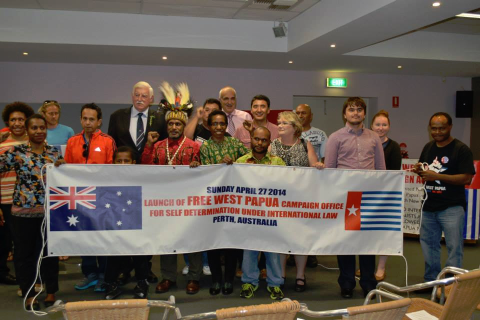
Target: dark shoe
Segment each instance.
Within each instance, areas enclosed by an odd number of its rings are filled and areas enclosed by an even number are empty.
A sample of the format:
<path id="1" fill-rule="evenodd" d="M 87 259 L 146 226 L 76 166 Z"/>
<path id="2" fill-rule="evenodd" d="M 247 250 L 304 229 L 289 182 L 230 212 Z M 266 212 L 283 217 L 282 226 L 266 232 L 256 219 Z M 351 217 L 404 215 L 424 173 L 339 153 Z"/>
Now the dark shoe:
<path id="1" fill-rule="evenodd" d="M 114 284 L 105 284 L 105 299 L 107 300 L 111 300 L 115 299 L 122 294 L 122 291 L 118 285 Z"/>
<path id="2" fill-rule="evenodd" d="M 142 281 L 138 281 L 138 282 L 134 289 L 134 297 L 138 299 L 146 299 L 148 295 L 149 285 L 148 281 L 146 280 L 140 280 Z"/>
<path id="3" fill-rule="evenodd" d="M 43 305 L 44 303 L 45 308 L 46 308 L 50 307 L 54 305 L 55 301 L 49 300 L 51 301 L 44 300 Z"/>
<path id="4" fill-rule="evenodd" d="M 306 277 L 303 279 L 297 278 L 296 280 L 295 287 L 295 291 L 298 292 L 304 292 L 306 289 Z M 299 284 L 299 282 L 303 282 L 303 284 Z"/>
<path id="5" fill-rule="evenodd" d="M 219 294 L 221 290 L 220 285 L 220 283 L 216 282 L 214 283 L 213 283 L 209 290 L 210 295 L 217 295 Z"/>
<path id="6" fill-rule="evenodd" d="M 232 293 L 233 293 L 233 284 L 228 282 L 225 282 L 223 288 L 222 286 L 222 291 L 223 295 L 228 295 Z"/>
<path id="7" fill-rule="evenodd" d="M 150 270 L 148 277 L 147 276 L 147 281 L 150 283 L 157 283 L 158 281 L 158 277 L 151 271 Z"/>
<path id="8" fill-rule="evenodd" d="M 343 289 L 342 287 L 341 292 L 341 296 L 344 298 L 349 299 L 353 297 L 353 289 Z"/>
<path id="9" fill-rule="evenodd" d="M 131 276 L 130 272 L 125 272 L 120 274 L 117 281 L 118 285 L 122 286 L 126 285 L 129 281 L 131 277 Z"/>
<path id="10" fill-rule="evenodd" d="M 186 287 L 186 293 L 189 294 L 195 294 L 199 292 L 200 286 L 199 281 L 193 280 L 189 280 Z"/>
<path id="11" fill-rule="evenodd" d="M 8 285 L 16 285 L 17 283 L 16 278 L 14 276 L 10 274 L 6 274 L 6 275 L 0 277 L 0 283 Z"/>
<path id="12" fill-rule="evenodd" d="M 167 279 L 163 279 L 156 287 L 155 293 L 164 293 L 169 291 L 170 289 L 170 287 L 174 286 L 176 283 Z"/>
<path id="13" fill-rule="evenodd" d="M 369 290 L 363 290 L 364 296 L 364 298 L 366 298 L 368 294 L 371 290 L 375 290 L 373 289 Z M 373 299 L 377 298 L 376 297 L 376 295 L 374 295 L 370 298 Z"/>
<path id="14" fill-rule="evenodd" d="M 31 311 L 33 310 L 38 311 L 40 310 L 40 306 L 38 301 L 36 300 L 34 300 L 33 304 L 25 304 L 25 308 L 27 311 Z"/>
<path id="15" fill-rule="evenodd" d="M 296 265 L 294 255 L 289 255 L 289 257 L 288 257 L 286 262 L 287 266 L 294 266 Z"/>
<path id="16" fill-rule="evenodd" d="M 310 268 L 316 268 L 318 265 L 318 261 L 316 256 L 308 256 L 307 258 L 307 262 L 306 266 Z"/>

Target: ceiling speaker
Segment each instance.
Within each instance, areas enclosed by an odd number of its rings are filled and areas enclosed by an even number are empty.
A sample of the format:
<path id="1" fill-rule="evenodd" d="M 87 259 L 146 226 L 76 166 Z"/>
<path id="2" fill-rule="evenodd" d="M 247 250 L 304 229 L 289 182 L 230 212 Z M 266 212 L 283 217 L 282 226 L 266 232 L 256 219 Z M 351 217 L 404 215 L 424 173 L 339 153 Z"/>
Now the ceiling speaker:
<path id="1" fill-rule="evenodd" d="M 273 31 L 276 38 L 281 37 L 285 37 L 287 33 L 287 29 L 284 23 L 282 21 L 277 27 L 273 27 Z"/>

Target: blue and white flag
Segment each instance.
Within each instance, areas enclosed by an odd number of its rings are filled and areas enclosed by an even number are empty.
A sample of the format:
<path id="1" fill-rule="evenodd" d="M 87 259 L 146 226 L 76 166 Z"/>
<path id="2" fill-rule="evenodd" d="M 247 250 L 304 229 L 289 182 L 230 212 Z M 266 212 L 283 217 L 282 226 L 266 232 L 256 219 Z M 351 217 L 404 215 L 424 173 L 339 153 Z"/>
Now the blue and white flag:
<path id="1" fill-rule="evenodd" d="M 49 188 L 50 222 L 50 231 L 78 231 L 125 230 L 138 230 L 142 229 L 142 187 L 138 186 L 107 187 L 103 186 L 90 187 L 60 186 Z"/>

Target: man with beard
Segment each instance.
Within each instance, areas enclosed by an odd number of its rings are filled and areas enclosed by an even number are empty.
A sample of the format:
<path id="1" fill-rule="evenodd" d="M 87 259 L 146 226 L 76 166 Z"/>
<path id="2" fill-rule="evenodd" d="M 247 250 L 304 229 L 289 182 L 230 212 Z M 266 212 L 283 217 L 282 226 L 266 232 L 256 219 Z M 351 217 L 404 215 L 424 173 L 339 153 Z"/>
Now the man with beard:
<path id="1" fill-rule="evenodd" d="M 445 266 L 462 268 L 463 256 L 463 238 L 464 218 L 466 205 L 465 192 L 465 185 L 470 184 L 475 171 L 472 152 L 465 144 L 450 135 L 452 127 L 452 119 L 449 114 L 442 112 L 437 112 L 430 118 L 429 127 L 433 140 L 426 144 L 415 167 L 415 171 L 426 181 L 427 198 L 423 207 L 420 235 L 420 241 L 425 261 L 425 270 L 424 277 L 425 281 L 434 281 L 441 270 L 441 244 L 442 232 L 444 232 L 448 256 Z"/>
<path id="2" fill-rule="evenodd" d="M 200 165 L 199 145 L 184 135 L 184 129 L 187 122 L 187 115 L 182 111 L 176 109 L 166 112 L 165 119 L 167 126 L 168 138 L 158 142 L 159 136 L 159 132 L 149 132 L 146 145 L 142 155 L 142 164 L 172 165 L 188 165 L 193 168 Z M 164 293 L 169 291 L 172 286 L 176 284 L 177 266 L 177 254 L 170 255 L 161 255 L 160 260 L 163 279 L 156 287 L 156 293 Z M 200 286 L 199 282 L 203 267 L 202 264 L 202 252 L 188 253 L 188 257 L 190 264 L 189 271 L 187 275 L 188 282 L 186 288 L 187 294 L 194 294 L 198 293 Z"/>
<path id="3" fill-rule="evenodd" d="M 243 126 L 245 120 L 251 121 L 252 117 L 246 112 L 241 110 L 236 110 L 237 102 L 237 98 L 235 89 L 228 86 L 221 89 L 219 93 L 219 99 L 222 105 L 222 109 L 228 117 L 228 123 L 227 132 L 232 136 L 234 135 L 235 131 Z"/>
<path id="4" fill-rule="evenodd" d="M 270 131 L 266 128 L 262 126 L 255 129 L 252 133 L 251 139 L 252 151 L 241 157 L 235 162 L 240 163 L 263 164 L 269 165 L 285 165 L 284 161 L 280 158 L 272 155 L 267 151 L 271 141 Z M 254 296 L 254 292 L 258 289 L 259 277 L 260 271 L 257 264 L 259 252 L 251 250 L 244 250 L 243 255 L 242 272 L 243 270 L 242 279 L 243 284 L 240 296 L 244 298 L 250 298 Z M 284 282 L 282 275 L 282 269 L 280 261 L 280 254 L 276 253 L 265 252 L 267 273 L 267 290 L 271 293 L 270 297 L 275 300 L 281 300 L 284 296 L 280 287 Z"/>
<path id="5" fill-rule="evenodd" d="M 247 148 L 251 148 L 251 136 L 250 132 L 254 129 L 262 126 L 268 129 L 270 133 L 271 140 L 278 138 L 278 127 L 274 124 L 266 120 L 270 110 L 270 100 L 267 96 L 263 95 L 257 95 L 251 99 L 251 112 L 253 117 L 253 121 L 245 121 L 242 127 L 237 128 L 235 132 L 234 137 L 240 140 Z"/>
<path id="6" fill-rule="evenodd" d="M 351 97 L 345 101 L 342 112 L 346 126 L 331 134 L 326 147 L 325 156 L 325 168 L 331 168 L 377 170 L 385 170 L 386 168 L 383 149 L 381 141 L 378 135 L 374 132 L 364 127 L 363 122 L 365 118 L 366 106 L 364 100 L 358 97 Z M 338 280 L 341 290 L 341 296 L 344 298 L 352 298 L 354 289 L 356 285 L 355 274 L 355 255 L 337 256 L 340 273 Z M 375 255 L 360 255 L 359 260 L 361 273 L 360 284 L 366 297 L 367 293 L 376 288 L 377 282 L 374 276 L 375 270 Z"/>
<path id="7" fill-rule="evenodd" d="M 14 237 L 13 227 L 11 221 L 11 211 L 13 195 L 16 179 L 16 174 L 14 170 L 0 173 L 0 196 L 1 200 L 0 219 L 0 283 L 11 285 L 16 285 L 16 278 L 10 274 L 10 270 L 7 265 L 7 261 L 9 254 L 12 250 L 12 237 Z M 34 114 L 33 109 L 28 105 L 22 102 L 15 102 L 6 105 L 2 113 L 2 117 L 8 131 L 2 132 L 0 136 L 0 155 L 8 151 L 11 147 L 22 144 L 28 143 L 28 136 L 26 133 L 25 122 L 27 118 Z"/>

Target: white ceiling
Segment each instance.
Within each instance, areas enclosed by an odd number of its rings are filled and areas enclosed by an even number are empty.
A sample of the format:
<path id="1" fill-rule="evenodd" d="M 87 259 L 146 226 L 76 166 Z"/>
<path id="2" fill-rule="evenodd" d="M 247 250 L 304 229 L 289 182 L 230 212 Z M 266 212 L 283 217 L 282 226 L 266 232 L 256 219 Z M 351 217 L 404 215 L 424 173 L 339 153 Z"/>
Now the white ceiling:
<path id="1" fill-rule="evenodd" d="M 318 70 L 334 72 L 384 73 L 474 77 L 480 75 L 480 19 L 454 18 L 456 14 L 479 10 L 480 0 L 443 0 L 441 7 L 433 8 L 431 0 L 289 0 L 293 5 L 282 10 L 269 10 L 270 0 L 30 0 L 0 0 L 0 61 L 84 63 L 99 64 L 128 64 L 300 70 Z M 271 29 L 281 21 L 287 22 L 287 38 L 275 38 Z M 162 60 L 161 56 L 168 56 L 168 60 Z M 329 47 L 334 42 L 337 48 Z"/>

